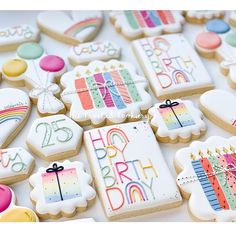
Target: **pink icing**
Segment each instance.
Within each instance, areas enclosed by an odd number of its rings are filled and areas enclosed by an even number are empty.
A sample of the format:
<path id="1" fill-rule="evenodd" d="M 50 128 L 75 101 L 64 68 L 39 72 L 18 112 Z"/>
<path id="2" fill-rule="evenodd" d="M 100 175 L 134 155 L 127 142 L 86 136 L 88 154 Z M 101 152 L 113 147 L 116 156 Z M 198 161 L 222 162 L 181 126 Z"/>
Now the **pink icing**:
<path id="1" fill-rule="evenodd" d="M 197 36 L 196 41 L 197 46 L 200 46 L 201 48 L 208 49 L 214 49 L 218 48 L 221 44 L 221 39 L 216 33 L 212 32 L 205 32 L 201 33 Z"/>
<path id="2" fill-rule="evenodd" d="M 0 213 L 4 211 L 8 208 L 11 203 L 12 199 L 12 193 L 9 187 L 0 184 Z"/>
<path id="3" fill-rule="evenodd" d="M 65 65 L 65 64 L 64 60 L 60 57 L 52 55 L 48 55 L 48 56 L 43 57 L 40 62 L 40 65 L 41 69 L 42 69 L 48 72 L 57 72 L 63 69 Z"/>

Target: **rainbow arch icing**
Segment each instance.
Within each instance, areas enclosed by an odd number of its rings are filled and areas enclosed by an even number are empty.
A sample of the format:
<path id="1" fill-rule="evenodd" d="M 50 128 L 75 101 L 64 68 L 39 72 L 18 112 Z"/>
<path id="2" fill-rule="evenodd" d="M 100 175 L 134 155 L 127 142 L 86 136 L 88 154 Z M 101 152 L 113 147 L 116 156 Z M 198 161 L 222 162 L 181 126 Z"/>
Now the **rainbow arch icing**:
<path id="1" fill-rule="evenodd" d="M 114 144 L 114 138 L 115 136 L 119 138 L 122 142 L 127 144 L 129 141 L 128 137 L 127 136 L 124 131 L 121 131 L 123 130 L 116 128 L 112 128 L 114 129 L 110 129 L 107 133 L 107 139 L 108 145 L 113 146 Z"/>

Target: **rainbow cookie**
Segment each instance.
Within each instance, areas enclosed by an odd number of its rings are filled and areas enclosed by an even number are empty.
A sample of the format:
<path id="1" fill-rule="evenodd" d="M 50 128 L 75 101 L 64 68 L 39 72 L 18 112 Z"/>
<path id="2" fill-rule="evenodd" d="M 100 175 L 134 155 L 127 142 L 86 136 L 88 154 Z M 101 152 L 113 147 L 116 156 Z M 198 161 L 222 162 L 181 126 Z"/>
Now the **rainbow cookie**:
<path id="1" fill-rule="evenodd" d="M 184 19 L 180 12 L 176 11 L 166 11 L 148 10 L 136 11 L 128 10 L 126 11 L 112 11 L 110 14 L 110 20 L 114 25 L 117 31 L 122 33 L 126 38 L 131 39 L 135 39 L 143 37 L 158 35 L 165 33 L 176 33 L 182 31 L 182 24 L 184 23 Z"/>
<path id="2" fill-rule="evenodd" d="M 133 42 L 133 48 L 137 58 L 138 59 L 143 70 L 150 82 L 152 90 L 158 99 L 169 99 L 178 97 L 187 96 L 197 93 L 201 93 L 210 89 L 213 88 L 212 81 L 197 54 L 187 41 L 182 34 L 158 36 L 148 38 L 144 38 Z"/>
<path id="3" fill-rule="evenodd" d="M 77 155 L 80 149 L 81 144 L 82 140 L 83 129 L 77 124 L 65 115 L 52 115 L 54 116 L 49 116 L 37 119 L 33 123 L 29 131 L 26 141 L 27 145 L 31 151 L 41 158 L 47 161 L 56 161 Z"/>
<path id="4" fill-rule="evenodd" d="M 15 137 L 24 126 L 27 120 L 31 110 L 31 106 L 29 97 L 26 93 L 20 90 L 12 88 L 3 88 L 5 89 L 0 89 L 0 148 L 4 148 L 8 146 Z"/>
<path id="5" fill-rule="evenodd" d="M 73 11 L 66 13 L 62 11 L 44 11 L 38 14 L 37 21 L 38 25 L 42 32 L 57 40 L 70 44 L 75 45 L 85 42 L 90 41 L 95 37 L 101 26 L 103 21 L 103 16 L 101 11 Z"/>
<path id="6" fill-rule="evenodd" d="M 150 123 L 153 129 L 156 134 L 157 139 L 162 142 L 168 142 L 172 143 L 179 142 L 188 142 L 192 139 L 197 139 L 206 132 L 206 125 L 203 121 L 203 114 L 198 109 L 194 107 L 193 103 L 189 100 L 182 100 L 178 99 L 173 101 L 167 100 L 163 103 L 158 103 L 153 106 L 155 107 L 150 108 L 148 112 L 151 118 Z"/>
<path id="7" fill-rule="evenodd" d="M 84 165 L 80 162 L 75 162 L 65 161 L 61 163 L 59 162 L 52 163 L 49 167 L 45 168 L 39 168 L 38 172 L 30 177 L 29 181 L 33 189 L 30 194 L 31 200 L 35 203 L 36 207 L 36 211 L 39 216 L 44 219 L 49 218 L 69 217 L 73 217 L 77 212 L 85 211 L 94 201 L 96 196 L 95 190 L 91 187 L 92 179 L 90 175 L 86 173 L 84 169 Z"/>
<path id="8" fill-rule="evenodd" d="M 135 120 L 140 119 L 141 112 L 145 113 L 151 107 L 152 103 L 151 96 L 146 92 L 148 85 L 146 79 L 136 74 L 134 67 L 129 63 L 112 60 L 108 62 L 95 61 L 86 66 L 78 66 L 71 71 L 63 75 L 61 79 L 61 84 L 65 89 L 61 95 L 63 102 L 68 106 L 70 106 L 70 117 L 81 125 L 87 125 L 91 123 L 94 126 L 100 126 L 106 123 L 121 123 L 127 120 Z"/>
<path id="9" fill-rule="evenodd" d="M 17 52 L 17 57 L 14 59 L 8 61 L 3 65 L 2 70 L 3 78 L 8 82 L 14 85 L 19 86 L 27 86 L 30 90 L 29 95 L 33 102 L 33 103 L 37 104 L 37 109 L 40 115 L 48 115 L 61 113 L 65 113 L 66 110 L 64 104 L 57 98 L 60 93 L 60 87 L 56 84 L 56 80 L 58 80 L 62 74 L 66 71 L 65 63 L 63 59 L 57 56 L 53 55 L 46 55 L 43 48 L 39 44 L 35 43 L 25 43 L 18 47 Z"/>
<path id="10" fill-rule="evenodd" d="M 202 32 L 197 35 L 195 42 L 195 47 L 199 54 L 204 57 L 216 59 L 220 64 L 221 73 L 227 77 L 229 85 L 236 90 L 236 31 L 230 30 L 230 26 L 222 20 L 212 20 L 207 23 L 206 27 L 207 31 Z"/>
<path id="11" fill-rule="evenodd" d="M 30 25 L 25 24 L 21 24 L 19 25 L 2 28 L 0 30 L 0 52 L 7 51 L 15 50 L 20 44 L 28 42 L 35 42 L 39 41 L 39 30 L 34 27 Z"/>
<path id="12" fill-rule="evenodd" d="M 7 186 L 3 185 L 0 184 L 0 222 L 37 222 L 39 221 L 37 216 L 34 211 L 28 208 L 24 207 L 16 206 L 15 204 L 16 200 L 14 192 Z"/>
<path id="13" fill-rule="evenodd" d="M 228 139 L 216 136 L 212 136 L 204 142 L 193 142 L 189 147 L 181 149 L 177 152 L 174 160 L 177 171 L 181 173 L 177 177 L 177 182 L 185 198 L 189 199 L 189 210 L 195 219 L 203 221 L 236 221 L 236 155 L 235 151 L 236 145 L 236 138 L 232 137 Z"/>
<path id="14" fill-rule="evenodd" d="M 145 122 L 134 122 L 132 123 L 122 124 L 113 126 L 109 126 L 91 130 L 85 132 L 84 139 L 86 149 L 100 199 L 107 217 L 112 220 L 135 216 L 160 210 L 179 206 L 182 202 L 182 198 L 167 166 L 164 160 L 160 149 L 150 126 Z"/>
<path id="15" fill-rule="evenodd" d="M 234 9 L 230 14 L 229 19 L 229 23 L 234 27 L 236 27 L 236 12 Z"/>

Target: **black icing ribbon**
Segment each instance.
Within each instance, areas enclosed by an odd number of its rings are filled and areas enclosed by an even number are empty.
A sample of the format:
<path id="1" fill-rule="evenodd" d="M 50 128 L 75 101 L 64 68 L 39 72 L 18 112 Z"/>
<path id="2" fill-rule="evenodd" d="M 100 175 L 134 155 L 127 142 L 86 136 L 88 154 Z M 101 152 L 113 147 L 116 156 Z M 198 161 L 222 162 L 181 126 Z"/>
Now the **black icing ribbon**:
<path id="1" fill-rule="evenodd" d="M 55 173 L 56 176 L 59 189 L 60 195 L 61 200 L 63 201 L 63 198 L 61 188 L 60 181 L 58 176 L 58 172 L 63 171 L 64 169 L 64 167 L 62 166 L 57 166 L 57 165 L 55 162 L 52 166 L 52 168 L 49 168 L 45 171 L 48 173 Z"/>
<path id="2" fill-rule="evenodd" d="M 171 100 L 169 99 L 165 101 L 165 104 L 162 104 L 158 107 L 161 108 L 170 108 L 175 116 L 180 126 L 183 127 L 183 126 L 175 112 L 173 108 L 174 107 L 179 105 L 179 103 L 175 101 L 176 102 L 171 102 Z"/>

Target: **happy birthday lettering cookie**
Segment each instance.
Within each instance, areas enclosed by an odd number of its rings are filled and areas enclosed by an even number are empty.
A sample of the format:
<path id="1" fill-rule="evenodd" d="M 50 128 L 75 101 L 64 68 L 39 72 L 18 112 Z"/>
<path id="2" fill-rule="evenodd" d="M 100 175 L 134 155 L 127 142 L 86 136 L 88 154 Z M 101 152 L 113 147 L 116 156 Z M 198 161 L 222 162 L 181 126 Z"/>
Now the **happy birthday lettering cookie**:
<path id="1" fill-rule="evenodd" d="M 230 13 L 229 22 L 233 27 L 236 27 L 236 11 L 235 10 Z"/>
<path id="2" fill-rule="evenodd" d="M 215 89 L 207 92 L 200 96 L 200 108 L 206 117 L 219 126 L 223 129 L 235 135 L 236 135 L 236 111 L 234 108 L 236 105 L 236 97 L 229 92 L 224 90 Z"/>
<path id="3" fill-rule="evenodd" d="M 135 120 L 140 119 L 141 112 L 145 113 L 152 105 L 152 101 L 151 97 L 146 91 L 148 85 L 146 79 L 136 74 L 134 67 L 129 63 L 112 60 L 108 62 L 95 61 L 86 66 L 78 66 L 71 71 L 63 75 L 61 79 L 61 84 L 66 89 L 62 92 L 61 96 L 64 103 L 70 106 L 70 117 L 81 125 L 88 125 L 91 123 L 95 126 L 100 126 L 106 123 L 120 123 L 129 120 Z"/>
<path id="4" fill-rule="evenodd" d="M 31 109 L 30 99 L 26 93 L 18 89 L 10 88 L 2 88 L 4 89 L 0 89 L 0 148 L 4 148 L 8 146 L 11 142 L 24 126 L 29 116 Z"/>
<path id="5" fill-rule="evenodd" d="M 16 202 L 16 198 L 14 193 L 11 188 L 5 185 L 0 184 L 0 222 L 37 222 L 39 221 L 37 216 L 34 211 L 28 208 L 14 205 Z"/>
<path id="6" fill-rule="evenodd" d="M 236 90 L 236 32 L 230 30 L 230 26 L 222 20 L 212 20 L 207 23 L 206 27 L 207 31 L 199 34 L 196 38 L 195 45 L 196 49 L 200 55 L 207 58 L 211 58 L 216 59 L 220 63 L 220 67 L 221 73 L 227 77 L 229 85 Z"/>
<path id="7" fill-rule="evenodd" d="M 44 11 L 38 14 L 37 21 L 38 25 L 41 31 L 46 34 L 55 39 L 69 44 L 76 45 L 80 43 L 91 41 L 95 37 L 101 26 L 103 21 L 103 16 L 101 11 L 73 11 L 69 12 L 57 11 Z"/>
<path id="8" fill-rule="evenodd" d="M 168 142 L 172 143 L 179 142 L 188 142 L 192 139 L 197 139 L 206 132 L 206 125 L 203 121 L 203 117 L 202 113 L 198 109 L 194 107 L 193 103 L 189 100 L 182 100 L 178 99 L 173 101 L 167 100 L 163 103 L 157 103 L 153 107 L 149 109 L 148 114 L 151 116 L 150 123 L 152 127 L 155 132 L 157 139 L 162 142 Z"/>
<path id="9" fill-rule="evenodd" d="M 57 162 L 53 163 L 47 168 L 39 168 L 38 172 L 30 177 L 29 182 L 33 189 L 30 194 L 31 200 L 35 203 L 36 207 L 36 211 L 39 216 L 44 219 L 49 218 L 69 217 L 73 217 L 77 212 L 81 212 L 86 210 L 94 202 L 96 195 L 96 191 L 91 187 L 92 179 L 90 175 L 85 172 L 84 165 L 80 162 L 76 162 L 65 161 L 63 162 Z"/>
<path id="10" fill-rule="evenodd" d="M 113 42 L 107 41 L 102 41 L 98 42 L 92 42 L 80 44 L 71 47 L 68 58 L 70 63 L 74 66 L 79 65 L 85 65 L 94 60 L 100 60 L 107 61 L 111 59 L 118 59 L 120 56 L 120 47 Z"/>
<path id="11" fill-rule="evenodd" d="M 213 88 L 212 81 L 197 54 L 187 41 L 182 34 L 171 35 L 159 36 L 137 40 L 133 42 L 133 48 L 137 58 L 138 59 L 143 70 L 150 82 L 152 90 L 158 99 L 167 99 L 185 96 L 203 92 Z"/>
<path id="12" fill-rule="evenodd" d="M 134 39 L 151 36 L 158 35 L 166 33 L 174 33 L 181 32 L 183 23 L 184 23 L 184 19 L 180 12 L 176 11 L 166 11 L 150 10 L 146 10 L 136 11 L 129 10 L 125 11 L 112 11 L 110 14 L 110 20 L 114 25 L 117 31 L 129 39 Z"/>
<path id="13" fill-rule="evenodd" d="M 28 42 L 35 42 L 39 41 L 39 30 L 34 27 L 30 25 L 25 24 L 21 24 L 21 25 L 12 26 L 3 28 L 0 29 L 0 52 L 7 51 L 15 50 L 20 44 Z"/>
<path id="14" fill-rule="evenodd" d="M 85 132 L 84 139 L 85 145 L 96 186 L 105 212 L 109 219 L 119 219 L 157 211 L 163 209 L 175 207 L 181 204 L 182 200 L 177 187 L 165 163 L 160 149 L 151 128 L 147 122 L 135 122 L 130 123 L 93 129 Z"/>
<path id="15" fill-rule="evenodd" d="M 43 159 L 47 161 L 55 161 L 67 158 L 75 155 L 79 152 L 82 141 L 82 137 L 83 129 L 77 124 L 65 115 L 53 115 L 55 116 L 50 116 L 42 118 L 36 119 L 33 123 L 31 127 L 27 137 L 26 142 L 30 150 L 38 156 Z"/>
<path id="16" fill-rule="evenodd" d="M 8 61 L 3 65 L 2 70 L 3 78 L 8 82 L 16 86 L 27 86 L 30 90 L 29 95 L 33 102 L 33 103 L 37 104 L 37 109 L 40 115 L 44 116 L 49 115 L 61 113 L 65 113 L 66 110 L 64 104 L 59 100 L 60 88 L 56 83 L 60 77 L 66 70 L 65 62 L 62 58 L 54 55 L 46 55 L 44 49 L 39 44 L 35 43 L 25 43 L 18 47 L 17 52 L 17 57 L 14 59 Z"/>
<path id="17" fill-rule="evenodd" d="M 234 137 L 227 139 L 213 135 L 204 142 L 193 142 L 190 147 L 181 149 L 176 153 L 175 160 L 176 170 L 181 172 L 177 177 L 177 182 L 184 196 L 189 199 L 189 209 L 192 215 L 199 220 L 204 221 L 236 221 L 236 155 L 235 151 L 236 145 L 236 138 Z"/>

